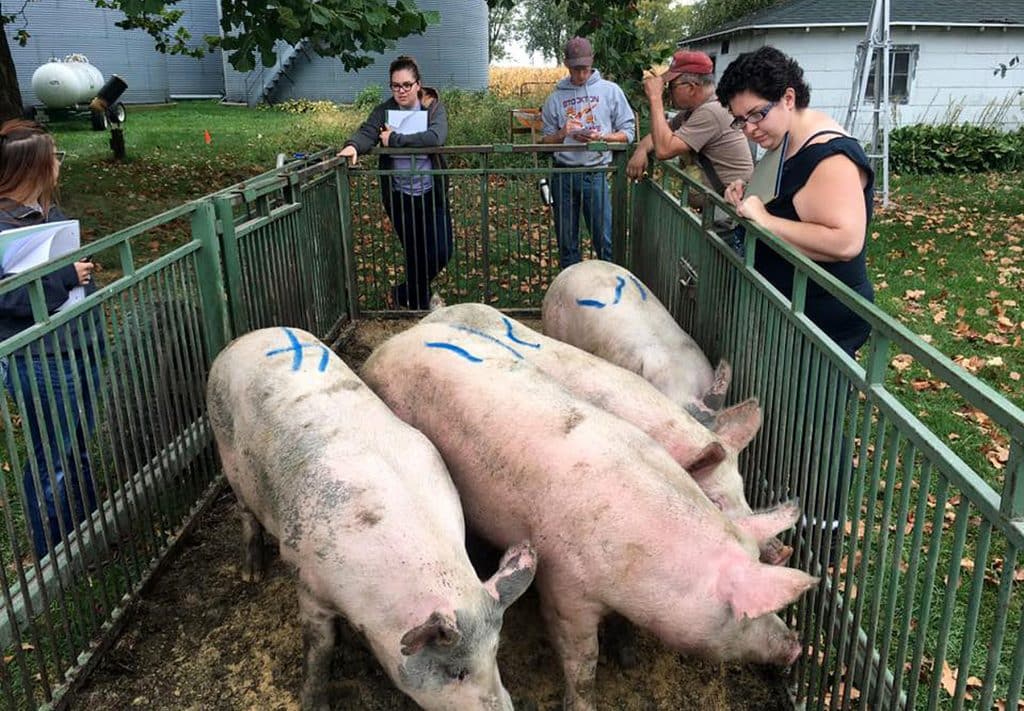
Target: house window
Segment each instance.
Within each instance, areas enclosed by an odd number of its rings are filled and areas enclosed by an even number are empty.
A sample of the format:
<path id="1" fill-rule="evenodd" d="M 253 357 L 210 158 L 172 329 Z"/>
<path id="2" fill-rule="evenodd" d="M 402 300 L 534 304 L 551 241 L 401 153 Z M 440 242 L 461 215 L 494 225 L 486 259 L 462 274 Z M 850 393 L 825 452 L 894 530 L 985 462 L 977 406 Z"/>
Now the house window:
<path id="1" fill-rule="evenodd" d="M 721 42 L 720 53 L 721 55 L 725 55 L 729 53 L 730 45 L 730 40 L 725 40 Z"/>
<path id="2" fill-rule="evenodd" d="M 907 104 L 918 51 L 918 45 L 898 45 L 891 47 L 889 55 L 889 79 L 890 83 L 889 102 Z M 869 73 L 865 97 L 865 102 L 874 103 L 876 72 L 876 62 L 872 62 Z M 875 49 L 877 62 L 880 63 L 881 49 Z"/>

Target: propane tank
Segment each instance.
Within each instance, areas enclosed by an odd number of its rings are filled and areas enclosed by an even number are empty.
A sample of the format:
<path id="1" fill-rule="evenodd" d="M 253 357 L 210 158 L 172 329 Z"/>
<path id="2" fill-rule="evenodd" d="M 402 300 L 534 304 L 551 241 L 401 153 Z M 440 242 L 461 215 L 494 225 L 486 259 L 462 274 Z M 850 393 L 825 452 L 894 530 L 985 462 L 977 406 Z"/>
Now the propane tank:
<path id="1" fill-rule="evenodd" d="M 103 76 L 99 69 L 92 65 L 83 54 L 71 54 L 60 60 L 54 59 L 36 69 L 31 80 L 32 89 L 40 101 L 49 108 L 65 108 L 80 104 L 87 104 L 94 98 L 104 83 Z"/>

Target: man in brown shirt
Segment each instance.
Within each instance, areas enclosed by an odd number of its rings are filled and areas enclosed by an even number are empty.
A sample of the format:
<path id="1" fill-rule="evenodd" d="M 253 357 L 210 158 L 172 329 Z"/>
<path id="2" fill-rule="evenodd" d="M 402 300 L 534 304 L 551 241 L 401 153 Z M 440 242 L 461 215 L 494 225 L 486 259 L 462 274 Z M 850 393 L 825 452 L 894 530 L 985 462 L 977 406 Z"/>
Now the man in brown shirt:
<path id="1" fill-rule="evenodd" d="M 684 156 L 700 166 L 702 183 L 721 195 L 725 186 L 737 179 L 748 181 L 754 168 L 751 151 L 743 133 L 730 127 L 733 117 L 719 102 L 715 94 L 714 70 L 710 57 L 702 52 L 679 50 L 674 55 L 669 69 L 659 76 L 649 76 L 644 81 L 644 88 L 649 101 L 651 118 L 651 132 L 640 141 L 627 166 L 627 175 L 634 180 L 640 179 L 646 170 L 651 150 L 661 160 Z M 673 104 L 679 111 L 670 123 L 666 120 L 663 95 L 667 86 Z M 700 201 L 692 201 L 690 206 L 700 206 Z"/>

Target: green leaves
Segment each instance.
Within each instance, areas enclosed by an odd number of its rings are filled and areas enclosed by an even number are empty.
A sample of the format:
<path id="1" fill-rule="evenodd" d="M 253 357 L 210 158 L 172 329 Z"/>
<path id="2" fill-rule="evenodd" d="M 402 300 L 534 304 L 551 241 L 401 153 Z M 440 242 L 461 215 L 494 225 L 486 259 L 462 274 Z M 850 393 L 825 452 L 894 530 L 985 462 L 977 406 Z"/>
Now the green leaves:
<path id="1" fill-rule="evenodd" d="M 930 125 L 921 124 L 896 128 L 890 135 L 890 165 L 895 173 L 925 174 L 948 173 L 974 173 L 998 170 L 1012 170 L 1024 167 L 1024 128 L 1008 134 L 994 127 L 968 124 L 948 124 Z"/>
<path id="2" fill-rule="evenodd" d="M 221 0 L 221 24 L 223 36 L 206 36 L 200 45 L 189 45 L 190 36 L 175 27 L 184 11 L 169 9 L 176 0 L 93 0 L 98 7 L 120 10 L 127 18 L 116 24 L 125 29 L 142 29 L 153 37 L 158 51 L 199 57 L 218 47 L 225 51 L 232 66 L 241 72 L 254 69 L 257 55 L 268 66 L 276 62 L 275 43 L 282 40 L 294 45 L 305 38 L 319 55 L 339 58 L 347 71 L 369 66 L 373 59 L 367 54 L 383 51 L 405 36 L 423 33 L 429 25 L 439 23 L 440 17 L 436 11 L 421 12 L 411 0 L 398 0 L 392 5 L 386 0 L 230 0 Z"/>

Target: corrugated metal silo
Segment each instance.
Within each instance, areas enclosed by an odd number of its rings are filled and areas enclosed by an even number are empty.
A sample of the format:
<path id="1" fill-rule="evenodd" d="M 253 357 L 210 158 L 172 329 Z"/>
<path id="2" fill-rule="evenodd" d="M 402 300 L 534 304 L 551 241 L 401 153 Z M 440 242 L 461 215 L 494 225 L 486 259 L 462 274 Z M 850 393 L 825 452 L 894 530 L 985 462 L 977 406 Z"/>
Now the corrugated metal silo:
<path id="1" fill-rule="evenodd" d="M 485 0 L 420 0 L 417 4 L 422 10 L 437 10 L 441 16 L 440 24 L 431 26 L 424 35 L 408 37 L 400 41 L 394 49 L 382 55 L 370 66 L 356 73 L 346 72 L 340 60 L 318 56 L 305 45 L 296 48 L 282 46 L 278 51 L 279 62 L 273 67 L 259 69 L 245 74 L 236 73 L 224 58 L 225 85 L 228 98 L 253 104 L 268 100 L 274 102 L 295 98 L 324 99 L 348 104 L 368 85 L 384 86 L 389 82 L 388 65 L 400 54 L 412 55 L 419 62 L 424 84 L 441 88 L 486 89 L 488 82 L 488 12 Z"/>
<path id="2" fill-rule="evenodd" d="M 224 92 L 224 79 L 220 51 L 216 51 L 199 59 L 177 55 L 167 55 L 165 59 L 170 98 L 207 96 L 221 96 Z M 206 35 L 220 35 L 218 0 L 179 0 L 173 7 L 185 11 L 180 24 L 186 27 L 192 36 L 189 46 L 206 46 L 202 39 Z"/>

